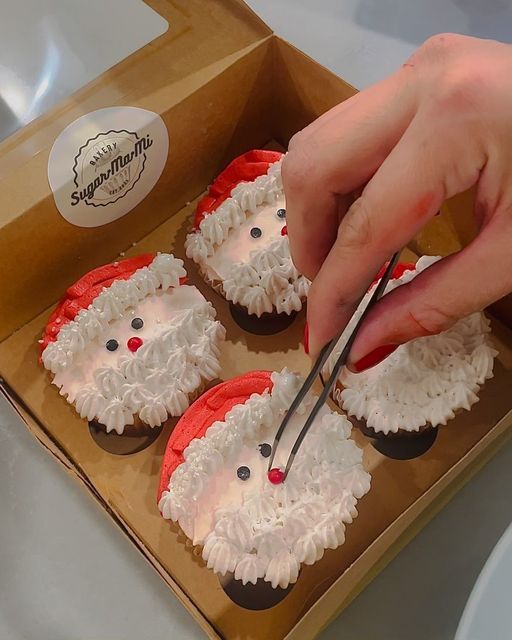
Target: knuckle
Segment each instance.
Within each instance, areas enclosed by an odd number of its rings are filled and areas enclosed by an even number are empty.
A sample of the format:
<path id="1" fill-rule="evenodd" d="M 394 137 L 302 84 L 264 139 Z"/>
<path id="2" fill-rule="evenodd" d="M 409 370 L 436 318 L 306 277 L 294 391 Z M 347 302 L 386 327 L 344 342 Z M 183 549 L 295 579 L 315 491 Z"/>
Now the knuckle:
<path id="1" fill-rule="evenodd" d="M 308 294 L 308 307 L 317 310 L 326 308 L 326 304 L 332 310 L 340 313 L 351 306 L 352 302 L 348 299 L 344 293 L 334 288 L 320 287 L 314 282 Z"/>
<path id="2" fill-rule="evenodd" d="M 303 275 L 310 280 L 313 280 L 316 273 L 314 268 L 311 263 L 311 262 L 303 252 L 299 252 L 296 250 L 291 249 L 291 254 L 292 262 L 295 267 L 299 273 Z"/>
<path id="3" fill-rule="evenodd" d="M 465 106 L 479 104 L 481 98 L 484 98 L 487 90 L 490 90 L 488 75 L 484 70 L 475 65 L 469 66 L 462 63 L 455 64 L 450 68 L 444 71 L 440 78 L 439 96 L 438 100 L 443 106 L 457 110 Z"/>
<path id="4" fill-rule="evenodd" d="M 426 84 L 429 88 L 428 101 L 439 111 L 443 110 L 451 115 L 461 109 L 466 109 L 470 107 L 479 107 L 487 101 L 489 93 L 494 93 L 497 85 L 492 70 L 496 65 L 491 62 L 495 58 L 494 48 L 485 47 L 482 42 L 470 37 L 451 33 L 442 33 L 431 37 L 423 44 L 413 56 L 422 62 L 427 72 L 424 78 L 431 80 Z"/>
<path id="5" fill-rule="evenodd" d="M 409 319 L 415 328 L 415 332 L 418 337 L 423 336 L 435 335 L 450 328 L 459 319 L 447 311 L 431 304 L 427 304 L 417 309 L 408 311 Z"/>
<path id="6" fill-rule="evenodd" d="M 418 51 L 426 56 L 443 57 L 457 50 L 467 41 L 467 37 L 457 34 L 447 32 L 445 33 L 436 34 L 430 37 L 423 43 Z"/>
<path id="7" fill-rule="evenodd" d="M 303 130 L 296 132 L 291 138 L 288 145 L 288 150 L 291 151 L 299 145 L 301 144 L 303 137 Z"/>
<path id="8" fill-rule="evenodd" d="M 316 263 L 312 254 L 308 252 L 303 243 L 291 240 L 289 235 L 290 240 L 289 244 L 292 263 L 300 274 L 312 281 L 318 272 L 321 265 Z"/>
<path id="9" fill-rule="evenodd" d="M 285 191 L 295 192 L 299 190 L 310 181 L 313 168 L 313 163 L 311 158 L 304 145 L 296 144 L 293 149 L 290 149 L 283 159 L 281 170 L 281 175 Z"/>
<path id="10" fill-rule="evenodd" d="M 447 137 L 460 136 L 461 127 L 471 126 L 474 133 L 482 128 L 485 117 L 486 105 L 489 95 L 481 89 L 488 82 L 483 78 L 479 78 L 479 72 L 475 70 L 460 70 L 456 68 L 444 70 L 438 80 L 438 92 L 431 100 L 427 113 L 439 119 L 440 125 L 445 124 Z"/>
<path id="11" fill-rule="evenodd" d="M 343 219 L 339 227 L 337 243 L 339 249 L 344 250 L 359 250 L 372 244 L 374 235 L 373 230 L 372 219 L 367 201 L 364 197 L 359 197 L 352 205 Z"/>
<path id="12" fill-rule="evenodd" d="M 317 284 L 313 283 L 308 293 L 308 307 L 310 308 L 317 309 L 322 308 L 318 305 L 321 304 L 322 294 Z"/>

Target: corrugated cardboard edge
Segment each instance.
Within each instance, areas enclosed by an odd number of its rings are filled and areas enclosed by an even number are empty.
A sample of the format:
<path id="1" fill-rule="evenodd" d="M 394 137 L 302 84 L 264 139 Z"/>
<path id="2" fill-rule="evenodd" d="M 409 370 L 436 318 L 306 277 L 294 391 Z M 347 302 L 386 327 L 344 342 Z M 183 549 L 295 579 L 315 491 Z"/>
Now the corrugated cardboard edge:
<path id="1" fill-rule="evenodd" d="M 80 486 L 91 496 L 101 511 L 109 517 L 140 553 L 145 560 L 153 567 L 208 637 L 214 640 L 222 640 L 222 637 L 209 622 L 198 608 L 164 568 L 127 523 L 101 496 L 82 471 L 67 455 L 65 451 L 56 443 L 39 420 L 24 404 L 22 400 L 4 381 L 0 379 L 0 391 L 15 412 L 21 419 L 38 442 L 65 470 L 67 474 L 79 482 Z"/>
<path id="2" fill-rule="evenodd" d="M 357 562 L 351 565 L 343 575 L 345 583 L 342 590 L 338 581 L 332 584 L 301 618 L 299 622 L 287 635 L 284 640 L 304 640 L 315 637 L 347 607 L 398 554 L 448 503 L 500 449 L 512 435 L 512 409 L 447 472 L 378 536 L 359 558 Z M 359 560 L 365 559 L 364 566 L 371 566 L 370 571 L 361 570 Z M 394 529 L 402 529 L 401 533 L 395 535 Z M 324 611 L 331 611 L 331 615 L 326 615 Z M 389 543 L 390 537 L 394 541 Z"/>

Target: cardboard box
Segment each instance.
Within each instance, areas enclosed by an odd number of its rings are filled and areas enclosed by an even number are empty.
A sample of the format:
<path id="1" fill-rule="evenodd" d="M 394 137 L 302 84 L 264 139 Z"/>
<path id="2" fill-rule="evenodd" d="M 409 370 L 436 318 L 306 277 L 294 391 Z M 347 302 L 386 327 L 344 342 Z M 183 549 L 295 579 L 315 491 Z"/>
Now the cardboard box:
<path id="1" fill-rule="evenodd" d="M 155 502 L 161 458 L 172 425 L 167 425 L 157 440 L 140 452 L 122 456 L 107 453 L 94 442 L 86 425 L 58 393 L 38 363 L 37 341 L 51 309 L 67 286 L 87 270 L 114 259 L 121 252 L 132 255 L 149 250 L 170 250 L 183 258 L 183 245 L 197 198 L 220 169 L 239 152 L 264 145 L 286 145 L 291 135 L 330 107 L 355 93 L 353 88 L 278 37 L 241 2 L 234 0 L 149 0 L 149 4 L 170 22 L 169 31 L 0 145 L 0 192 L 4 205 L 0 214 L 0 307 L 4 321 L 0 329 L 0 373 L 3 378 L 3 389 L 34 435 L 72 476 L 79 480 L 114 523 L 123 530 L 211 638 L 265 640 L 313 638 L 497 449 L 511 429 L 512 333 L 497 321 L 493 323 L 494 337 L 501 352 L 494 379 L 487 383 L 475 408 L 441 428 L 435 444 L 423 457 L 407 461 L 392 460 L 377 453 L 358 431 L 353 436 L 364 450 L 365 464 L 373 476 L 371 492 L 359 503 L 359 517 L 347 528 L 347 543 L 311 567 L 303 567 L 298 583 L 277 607 L 254 612 L 235 605 L 176 529 L 161 518 Z M 47 162 L 51 145 L 60 131 L 83 113 L 111 105 L 139 106 L 161 114 L 170 134 L 170 151 L 164 173 L 150 195 L 127 215 L 103 227 L 81 228 L 68 224 L 57 212 L 47 181 Z M 200 281 L 191 262 L 185 261 L 191 279 L 214 304 L 229 336 L 222 357 L 224 380 L 254 368 L 273 369 L 284 365 L 306 373 L 310 364 L 301 347 L 303 315 L 282 335 L 258 338 L 239 329 L 230 316 L 227 303 Z M 426 229 L 412 247 L 418 252 L 445 253 L 455 250 L 472 234 L 462 214 L 467 202 L 461 197 Z"/>

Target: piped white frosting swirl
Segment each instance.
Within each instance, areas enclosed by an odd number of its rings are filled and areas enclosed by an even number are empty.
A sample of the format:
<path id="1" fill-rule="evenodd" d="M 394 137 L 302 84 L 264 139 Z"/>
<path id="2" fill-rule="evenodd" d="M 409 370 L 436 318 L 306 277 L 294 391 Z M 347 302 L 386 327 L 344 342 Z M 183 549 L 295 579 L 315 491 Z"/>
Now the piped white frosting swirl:
<path id="1" fill-rule="evenodd" d="M 285 587 L 297 580 L 301 563 L 312 564 L 323 556 L 325 549 L 335 549 L 345 541 L 345 523 L 350 523 L 357 514 L 356 503 L 370 488 L 370 476 L 362 467 L 362 452 L 350 438 L 350 424 L 345 417 L 324 407 L 308 433 L 295 459 L 294 465 L 285 483 L 275 486 L 268 481 L 266 473 L 267 460 L 259 452 L 259 443 L 272 441 L 281 420 L 301 385 L 301 378 L 285 370 L 272 374 L 273 387 L 271 393 L 254 394 L 243 404 L 237 405 L 226 414 L 225 419 L 211 425 L 203 438 L 192 440 L 184 453 L 185 461 L 173 473 L 167 490 L 162 493 L 159 508 L 164 518 L 178 522 L 185 533 L 194 543 L 203 545 L 203 557 L 209 568 L 220 574 L 231 572 L 245 584 L 262 578 L 274 587 Z M 280 444 L 276 465 L 283 463 L 295 438 L 304 422 L 306 411 L 317 398 L 310 394 L 302 407 L 301 414 L 293 417 Z M 245 482 L 237 478 L 237 468 L 243 464 L 250 468 L 250 479 Z"/>
<path id="2" fill-rule="evenodd" d="M 123 313 L 134 306 L 148 295 L 154 295 L 159 287 L 163 290 L 179 286 L 179 280 L 187 275 L 182 260 L 176 258 L 171 254 L 159 253 L 150 265 L 137 270 L 131 277 L 125 280 L 117 280 L 103 290 L 94 300 L 88 308 L 80 311 L 74 320 L 66 324 L 61 328 L 55 341 L 48 344 L 42 354 L 42 360 L 45 367 L 55 374 L 70 365 L 77 354 L 85 349 L 87 344 L 103 332 L 109 323 L 122 317 Z"/>
<path id="3" fill-rule="evenodd" d="M 180 416 L 189 405 L 189 398 L 205 383 L 217 377 L 220 371 L 220 345 L 225 337 L 225 329 L 215 318 L 216 312 L 195 287 L 179 284 L 179 279 L 186 275 L 181 261 L 168 254 L 159 254 L 149 267 L 137 271 L 128 280 L 115 282 L 101 293 L 88 309 L 79 313 L 76 320 L 62 327 L 56 342 L 49 344 L 43 352 L 43 362 L 54 374 L 53 382 L 84 419 L 96 420 L 105 425 L 107 432 L 123 433 L 125 426 L 133 424 L 136 416 L 150 427 L 160 426 L 169 416 Z M 126 345 L 135 332 L 143 345 L 133 353 Z M 130 322 L 138 316 L 144 318 L 142 330 L 134 331 Z M 106 342 L 113 338 L 117 340 L 118 348 L 112 353 L 106 349 Z"/>
<path id="4" fill-rule="evenodd" d="M 438 335 L 423 337 L 401 346 L 380 364 L 364 372 L 356 374 L 343 370 L 339 378 L 340 386 L 334 390 L 334 399 L 349 415 L 365 420 L 368 426 L 384 434 L 395 433 L 399 430 L 416 431 L 427 425 L 435 426 L 444 425 L 461 409 L 469 410 L 478 400 L 478 392 L 485 380 L 492 377 L 494 359 L 498 352 L 489 345 L 490 323 L 483 313 L 477 312 L 457 322 L 454 326 Z M 418 260 L 415 271 L 408 271 L 401 277 L 389 282 L 386 292 L 412 280 L 416 275 L 439 259 L 438 257 L 423 257 Z M 346 329 L 326 365 L 325 373 L 329 374 L 346 340 L 371 294 L 371 289 Z"/>
<path id="5" fill-rule="evenodd" d="M 279 313 L 290 314 L 301 309 L 303 300 L 307 297 L 309 282 L 305 277 L 299 274 L 293 263 L 290 255 L 288 238 L 284 237 L 273 242 L 269 247 L 253 253 L 248 263 L 236 263 L 232 265 L 228 276 L 223 283 L 226 299 L 247 308 L 248 312 L 259 317 L 265 312 L 270 313 L 275 309 Z"/>
<path id="6" fill-rule="evenodd" d="M 76 393 L 66 385 L 65 376 L 56 376 L 56 383 L 62 383 L 61 393 L 66 394 L 69 402 L 74 403 L 80 416 L 90 421 L 95 419 L 105 425 L 107 432 L 112 430 L 122 434 L 126 425 L 133 424 L 136 413 L 141 421 L 152 427 L 159 426 L 170 416 L 180 416 L 189 405 L 189 396 L 205 382 L 214 379 L 220 373 L 219 354 L 219 343 L 224 337 L 224 330 L 221 324 L 214 321 L 214 311 L 210 303 L 205 302 L 203 306 L 198 306 L 182 314 L 165 332 L 142 347 L 134 354 L 121 356 L 118 362 L 119 369 L 103 367 L 94 371 L 92 381 L 78 389 Z"/>
<path id="7" fill-rule="evenodd" d="M 281 160 L 270 166 L 267 174 L 258 177 L 252 182 L 243 182 L 235 187 L 228 198 L 212 213 L 205 216 L 197 231 L 188 235 L 185 243 L 187 256 L 196 262 L 208 280 L 222 280 L 222 290 L 227 300 L 247 308 L 248 312 L 259 317 L 264 313 L 276 312 L 290 314 L 301 309 L 308 292 L 310 282 L 298 272 L 292 263 L 287 236 L 266 240 L 262 248 L 253 251 L 248 246 L 246 260 L 234 260 L 226 256 L 221 275 L 213 268 L 211 258 L 223 243 L 237 230 L 267 205 L 284 206 L 284 195 L 281 178 Z M 247 238 L 241 237 L 241 243 L 247 242 Z"/>

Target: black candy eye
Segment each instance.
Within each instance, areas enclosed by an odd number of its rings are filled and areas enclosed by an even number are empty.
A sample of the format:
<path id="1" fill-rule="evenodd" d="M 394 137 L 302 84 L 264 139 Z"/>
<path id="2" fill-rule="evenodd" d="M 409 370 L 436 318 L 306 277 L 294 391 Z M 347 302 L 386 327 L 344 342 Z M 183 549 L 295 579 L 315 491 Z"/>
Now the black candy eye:
<path id="1" fill-rule="evenodd" d="M 254 227 L 250 229 L 250 234 L 252 238 L 260 238 L 262 235 L 262 230 L 258 227 Z"/>
<path id="2" fill-rule="evenodd" d="M 131 322 L 131 327 L 136 330 L 137 330 L 141 329 L 144 325 L 144 323 L 142 319 L 138 317 L 135 317 Z"/>
<path id="3" fill-rule="evenodd" d="M 286 210 L 283 208 L 281 208 L 277 210 L 277 217 L 281 219 L 285 219 L 286 217 Z"/>
<path id="4" fill-rule="evenodd" d="M 258 446 L 261 455 L 265 458 L 266 458 L 270 457 L 272 450 L 272 448 L 270 444 L 266 443 L 263 443 Z"/>
<path id="5" fill-rule="evenodd" d="M 118 341 L 114 339 L 109 339 L 106 343 L 105 345 L 107 350 L 112 352 L 118 349 L 119 345 Z"/>
<path id="6" fill-rule="evenodd" d="M 237 475 L 239 479 L 245 481 L 249 479 L 250 475 L 250 469 L 246 466 L 240 466 L 237 470 Z"/>

